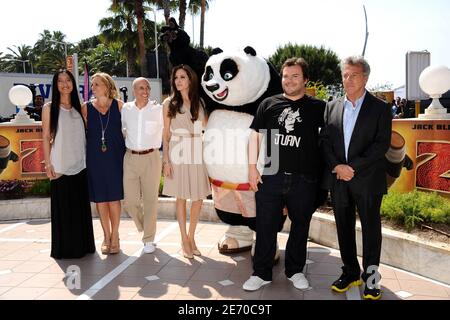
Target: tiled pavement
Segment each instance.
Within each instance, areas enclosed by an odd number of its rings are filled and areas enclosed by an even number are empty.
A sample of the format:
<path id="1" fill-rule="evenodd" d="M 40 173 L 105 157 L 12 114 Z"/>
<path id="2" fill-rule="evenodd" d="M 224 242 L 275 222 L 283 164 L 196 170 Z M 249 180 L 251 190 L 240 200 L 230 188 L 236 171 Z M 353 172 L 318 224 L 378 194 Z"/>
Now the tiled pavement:
<path id="1" fill-rule="evenodd" d="M 180 238 L 177 221 L 158 220 L 157 251 L 153 254 L 142 254 L 142 246 L 140 236 L 131 220 L 123 219 L 120 226 L 122 252 L 117 255 L 104 256 L 99 251 L 82 259 L 57 261 L 49 257 L 50 251 L 50 222 L 46 220 L 0 222 L 0 299 L 78 299 L 137 300 L 148 299 L 183 300 L 210 299 L 293 300 L 331 300 L 360 299 L 361 295 L 357 287 L 346 294 L 337 294 L 330 291 L 330 285 L 340 273 L 340 260 L 338 251 L 310 242 L 308 246 L 308 260 L 305 272 L 310 283 L 310 288 L 304 291 L 296 290 L 285 277 L 283 271 L 284 249 L 287 239 L 287 234 L 279 233 L 279 241 L 282 255 L 280 262 L 273 270 L 273 283 L 256 292 L 246 292 L 241 289 L 242 284 L 251 274 L 250 252 L 230 256 L 220 255 L 217 249 L 217 243 L 226 230 L 225 224 L 199 223 L 196 239 L 199 248 L 203 255 L 192 260 L 187 259 L 180 255 Z M 383 300 L 412 300 L 417 299 L 450 300 L 450 286 L 426 279 L 382 264 L 380 268 L 382 279 Z M 94 228 L 98 250 L 102 240 L 102 233 L 99 221 L 94 219 Z M 81 277 L 65 276 L 67 270 L 76 270 L 80 270 Z"/>

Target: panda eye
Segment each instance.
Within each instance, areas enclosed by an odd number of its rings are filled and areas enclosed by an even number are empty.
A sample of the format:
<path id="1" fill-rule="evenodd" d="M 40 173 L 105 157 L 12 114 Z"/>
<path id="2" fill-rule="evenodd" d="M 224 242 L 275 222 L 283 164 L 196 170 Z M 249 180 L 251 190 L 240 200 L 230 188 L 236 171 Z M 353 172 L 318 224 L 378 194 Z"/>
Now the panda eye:
<path id="1" fill-rule="evenodd" d="M 224 80 L 228 81 L 232 79 L 233 78 L 233 74 L 230 72 L 226 72 L 223 77 L 224 79 Z"/>
<path id="2" fill-rule="evenodd" d="M 207 73 L 207 81 L 214 79 L 213 78 L 213 73 L 209 73 L 208 75 Z"/>

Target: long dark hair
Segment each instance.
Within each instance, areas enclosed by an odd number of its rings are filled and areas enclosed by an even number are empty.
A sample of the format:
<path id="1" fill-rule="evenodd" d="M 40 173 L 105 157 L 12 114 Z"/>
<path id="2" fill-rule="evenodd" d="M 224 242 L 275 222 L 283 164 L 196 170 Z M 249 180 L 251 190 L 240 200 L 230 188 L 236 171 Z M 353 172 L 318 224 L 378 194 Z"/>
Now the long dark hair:
<path id="1" fill-rule="evenodd" d="M 52 98 L 50 106 L 50 130 L 52 138 L 56 136 L 58 125 L 59 113 L 60 111 L 61 95 L 58 89 L 58 78 L 60 74 L 65 73 L 68 75 L 71 80 L 73 87 L 73 89 L 70 95 L 70 103 L 73 108 L 81 115 L 81 106 L 78 93 L 78 90 L 75 79 L 71 72 L 65 69 L 60 69 L 54 74 L 52 82 Z"/>
<path id="2" fill-rule="evenodd" d="M 181 92 L 176 89 L 175 80 L 175 75 L 178 70 L 183 69 L 186 73 L 190 81 L 189 91 L 188 95 L 191 103 L 190 110 L 192 116 L 191 121 L 193 122 L 197 120 L 199 115 L 200 104 L 200 100 L 198 86 L 198 80 L 197 76 L 195 72 L 192 68 L 187 65 L 180 65 L 176 66 L 172 69 L 171 80 L 171 99 L 169 105 L 169 109 L 168 114 L 169 118 L 175 118 L 177 113 L 182 113 L 181 110 L 183 103 Z"/>

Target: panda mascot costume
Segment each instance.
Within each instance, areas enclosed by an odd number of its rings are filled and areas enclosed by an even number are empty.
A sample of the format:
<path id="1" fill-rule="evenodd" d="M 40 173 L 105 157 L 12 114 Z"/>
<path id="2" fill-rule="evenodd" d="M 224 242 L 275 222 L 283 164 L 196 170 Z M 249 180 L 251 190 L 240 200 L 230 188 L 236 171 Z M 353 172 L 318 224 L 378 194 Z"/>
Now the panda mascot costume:
<path id="1" fill-rule="evenodd" d="M 161 28 L 160 39 L 168 44 L 170 51 L 169 59 L 172 65 L 186 64 L 191 66 L 196 72 L 203 88 L 201 95 L 204 100 L 209 117 L 204 137 L 204 159 L 212 185 L 214 205 L 219 218 L 230 226 L 218 244 L 219 252 L 224 253 L 235 253 L 250 250 L 253 244 L 254 232 L 256 224 L 255 217 L 256 209 L 255 194 L 250 188 L 248 180 L 247 148 L 250 131 L 249 127 L 261 101 L 268 97 L 282 92 L 280 76 L 273 66 L 257 55 L 253 48 L 247 46 L 243 51 L 227 53 L 218 48 L 213 50 L 209 58 L 201 51 L 190 46 L 190 39 L 184 30 L 180 29 L 174 18 L 170 18 L 169 25 Z M 262 170 L 262 165 L 257 166 Z"/>
<path id="2" fill-rule="evenodd" d="M 224 52 L 220 49 L 214 49 L 205 66 L 205 70 L 201 79 L 201 84 L 204 91 L 214 103 L 206 105 L 209 117 L 204 136 L 204 151 L 203 156 L 212 185 L 214 205 L 219 218 L 230 226 L 218 245 L 219 253 L 234 253 L 249 250 L 253 243 L 253 231 L 256 227 L 256 212 L 255 193 L 250 188 L 248 181 L 248 141 L 251 130 L 249 127 L 261 101 L 268 97 L 282 92 L 280 76 L 273 66 L 258 55 L 252 47 L 247 47 L 243 50 L 236 52 Z M 261 172 L 264 165 L 264 155 L 258 160 L 258 168 Z M 283 227 L 281 223 L 279 230 Z"/>

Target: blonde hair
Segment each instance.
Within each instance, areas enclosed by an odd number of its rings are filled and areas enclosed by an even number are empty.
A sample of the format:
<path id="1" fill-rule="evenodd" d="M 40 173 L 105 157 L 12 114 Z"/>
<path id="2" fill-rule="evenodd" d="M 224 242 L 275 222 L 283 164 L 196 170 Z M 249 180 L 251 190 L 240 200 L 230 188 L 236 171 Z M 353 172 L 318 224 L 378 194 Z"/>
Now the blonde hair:
<path id="1" fill-rule="evenodd" d="M 107 88 L 107 92 L 108 98 L 112 99 L 116 99 L 120 97 L 115 83 L 113 79 L 109 74 L 101 72 L 98 72 L 93 75 L 91 79 L 98 78 L 104 83 Z"/>

